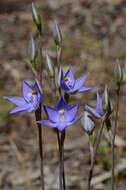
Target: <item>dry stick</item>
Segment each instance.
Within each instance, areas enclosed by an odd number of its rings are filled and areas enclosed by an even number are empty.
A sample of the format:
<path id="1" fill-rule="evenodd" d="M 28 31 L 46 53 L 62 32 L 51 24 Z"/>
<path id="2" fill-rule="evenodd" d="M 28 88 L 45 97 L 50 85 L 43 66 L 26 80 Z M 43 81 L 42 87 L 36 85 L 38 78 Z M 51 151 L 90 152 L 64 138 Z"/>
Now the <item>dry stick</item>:
<path id="1" fill-rule="evenodd" d="M 101 138 L 104 125 L 104 121 L 102 121 L 101 128 L 99 130 L 98 136 L 97 137 L 96 144 L 94 152 L 94 156 L 91 164 L 89 175 L 88 181 L 88 185 L 87 190 L 91 190 L 91 181 L 93 176 L 93 172 L 95 164 L 97 153 Z"/>
<path id="2" fill-rule="evenodd" d="M 38 128 L 39 142 L 39 151 L 40 155 L 41 171 L 41 184 L 42 190 L 43 190 L 45 189 L 44 184 L 44 169 L 42 168 L 44 168 L 43 164 L 44 166 L 43 161 L 43 135 L 42 128 L 41 124 L 37 124 Z M 40 66 L 39 70 L 40 69 L 38 73 L 39 73 L 39 80 L 41 87 L 42 85 L 42 54 L 41 39 L 41 34 L 39 34 L 39 41 L 40 45 L 39 49 L 40 53 L 39 51 L 40 55 Z M 36 121 L 41 120 L 42 116 L 41 117 L 42 111 L 42 106 L 40 102 L 39 108 L 38 108 L 35 113 L 36 119 Z"/>
<path id="3" fill-rule="evenodd" d="M 117 90 L 116 99 L 116 104 L 115 117 L 115 121 L 113 133 L 112 146 L 112 190 L 116 189 L 115 188 L 115 139 L 117 131 L 118 117 L 119 103 L 120 89 L 120 85 Z"/>

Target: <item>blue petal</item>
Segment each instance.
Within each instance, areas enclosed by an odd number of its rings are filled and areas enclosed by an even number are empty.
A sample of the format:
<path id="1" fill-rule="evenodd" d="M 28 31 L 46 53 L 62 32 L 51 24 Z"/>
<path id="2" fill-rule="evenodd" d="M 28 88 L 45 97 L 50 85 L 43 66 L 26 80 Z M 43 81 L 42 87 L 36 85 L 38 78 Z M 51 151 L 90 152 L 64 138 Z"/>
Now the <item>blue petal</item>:
<path id="1" fill-rule="evenodd" d="M 77 79 L 75 82 L 74 88 L 70 90 L 70 92 L 74 92 L 79 90 L 84 84 L 84 83 L 86 80 L 87 79 L 87 75 L 83 76 Z"/>
<path id="2" fill-rule="evenodd" d="M 34 87 L 37 93 L 38 94 L 42 97 L 43 96 L 43 92 L 39 82 L 40 81 L 36 80 L 35 81 Z"/>
<path id="3" fill-rule="evenodd" d="M 103 107 L 102 102 L 102 95 L 101 97 L 97 91 L 97 98 L 96 111 L 101 115 L 105 114 L 103 112 L 102 105 Z"/>
<path id="4" fill-rule="evenodd" d="M 60 131 L 62 131 L 72 125 L 76 123 L 79 119 L 78 117 L 75 117 L 72 121 L 68 122 L 63 122 L 57 123 L 57 127 L 56 128 Z"/>
<path id="5" fill-rule="evenodd" d="M 68 124 L 66 125 L 70 126 L 76 123 L 80 118 L 76 116 L 72 121 L 68 122 Z"/>
<path id="6" fill-rule="evenodd" d="M 59 101 L 57 103 L 55 107 L 58 111 L 59 110 L 63 108 L 67 108 L 68 105 L 63 97 L 61 97 Z"/>
<path id="7" fill-rule="evenodd" d="M 74 119 L 76 116 L 79 106 L 77 105 L 74 106 L 68 110 L 66 111 L 65 112 L 65 119 L 67 122 L 71 122 L 73 119 L 74 121 Z"/>
<path id="8" fill-rule="evenodd" d="M 87 92 L 91 90 L 93 88 L 91 87 L 84 87 L 80 88 L 78 92 L 81 93 Z"/>
<path id="9" fill-rule="evenodd" d="M 93 116 L 97 118 L 101 118 L 101 116 L 97 111 L 97 110 L 87 105 L 85 106 L 85 110 L 92 114 Z"/>
<path id="10" fill-rule="evenodd" d="M 56 128 L 56 123 L 54 123 L 49 120 L 40 120 L 42 121 L 37 121 L 37 123 L 41 124 L 48 127 L 55 128 Z"/>
<path id="11" fill-rule="evenodd" d="M 64 80 L 62 80 L 60 84 L 61 88 L 66 92 L 69 92 L 71 88 L 69 85 L 68 86 Z"/>
<path id="12" fill-rule="evenodd" d="M 24 98 L 20 97 L 12 96 L 6 96 L 8 97 L 3 97 L 8 100 L 14 104 L 18 106 L 22 106 L 26 104 L 26 100 L 25 102 Z"/>
<path id="13" fill-rule="evenodd" d="M 32 90 L 32 87 L 25 81 L 23 81 L 23 95 L 25 100 L 29 102 L 31 100 L 31 96 L 29 95 Z"/>
<path id="14" fill-rule="evenodd" d="M 73 71 L 70 69 L 69 68 L 64 77 L 65 78 L 71 79 L 70 80 L 70 82 L 68 82 L 68 86 L 72 88 L 75 84 L 75 79 Z M 66 84 L 67 84 L 67 83 L 66 82 Z"/>
<path id="15" fill-rule="evenodd" d="M 57 127 L 56 127 L 59 131 L 63 131 L 67 126 L 68 125 L 64 122 L 59 122 L 61 123 L 57 123 Z"/>
<path id="16" fill-rule="evenodd" d="M 11 110 L 10 113 L 11 114 L 13 114 L 23 112 L 30 112 L 29 109 L 30 108 L 29 105 L 26 104 L 25 106 L 21 107 L 17 107 Z"/>
<path id="17" fill-rule="evenodd" d="M 59 115 L 58 111 L 55 110 L 55 109 L 48 106 L 44 106 L 44 109 L 49 118 L 50 121 L 54 122 L 58 122 L 59 120 Z"/>

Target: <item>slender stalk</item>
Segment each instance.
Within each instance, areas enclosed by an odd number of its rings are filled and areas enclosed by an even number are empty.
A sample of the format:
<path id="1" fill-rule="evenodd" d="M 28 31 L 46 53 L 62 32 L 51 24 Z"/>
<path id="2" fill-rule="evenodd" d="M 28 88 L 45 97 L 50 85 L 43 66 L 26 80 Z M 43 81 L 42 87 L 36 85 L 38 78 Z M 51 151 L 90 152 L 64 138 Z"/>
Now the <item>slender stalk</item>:
<path id="1" fill-rule="evenodd" d="M 59 185 L 59 189 L 61 190 L 65 190 L 66 188 L 65 181 L 65 177 L 64 162 L 64 147 L 65 133 L 65 129 L 60 135 L 60 133 L 57 129 L 57 135 L 59 150 L 59 183 L 60 181 Z"/>
<path id="2" fill-rule="evenodd" d="M 65 172 L 64 161 L 64 147 L 65 133 L 65 129 L 61 134 L 62 150 L 62 174 L 63 186 L 63 190 L 67 189 L 66 188 L 65 176 Z"/>
<path id="3" fill-rule="evenodd" d="M 61 161 L 61 140 L 59 131 L 57 129 L 57 137 L 58 141 L 59 153 L 59 189 L 62 190 L 62 174 Z"/>
<path id="4" fill-rule="evenodd" d="M 87 190 L 91 190 L 91 182 L 93 175 L 94 168 L 96 159 L 97 153 L 101 138 L 103 130 L 104 125 L 104 121 L 102 121 L 101 127 L 100 127 L 98 135 L 96 141 L 96 143 L 93 156 L 90 169 L 89 173 L 88 182 Z"/>
<path id="5" fill-rule="evenodd" d="M 116 95 L 116 105 L 115 116 L 115 120 L 113 133 L 112 144 L 112 185 L 111 183 L 112 187 L 111 185 L 112 190 L 116 189 L 115 188 L 115 139 L 117 131 L 118 119 L 119 105 L 120 90 L 120 86 L 119 85 Z"/>
<path id="6" fill-rule="evenodd" d="M 41 173 L 41 184 L 42 190 L 45 190 L 44 181 L 44 171 L 43 156 L 43 133 L 41 124 L 37 124 L 38 128 L 39 144 L 39 151 L 40 157 Z M 42 86 L 42 52 L 41 39 L 41 35 L 39 35 L 39 44 L 40 42 L 39 47 L 39 51 L 40 61 L 38 71 L 40 85 Z M 40 104 L 38 109 L 37 109 L 35 113 L 36 118 L 36 122 L 37 121 L 42 119 L 42 105 Z"/>

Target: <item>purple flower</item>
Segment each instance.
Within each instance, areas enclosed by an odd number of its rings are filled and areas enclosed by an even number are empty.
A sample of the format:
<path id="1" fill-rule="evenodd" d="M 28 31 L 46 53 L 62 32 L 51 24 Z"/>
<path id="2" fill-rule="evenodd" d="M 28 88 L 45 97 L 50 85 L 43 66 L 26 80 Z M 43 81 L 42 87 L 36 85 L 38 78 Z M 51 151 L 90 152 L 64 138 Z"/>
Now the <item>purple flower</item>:
<path id="1" fill-rule="evenodd" d="M 36 79 L 35 82 L 33 84 L 29 84 L 27 81 L 23 81 L 23 97 L 11 96 L 6 96 L 5 99 L 9 100 L 11 102 L 17 106 L 9 112 L 12 114 L 14 114 L 20 112 L 30 112 L 34 111 L 38 108 L 43 97 L 43 94 L 40 86 L 38 81 Z"/>
<path id="2" fill-rule="evenodd" d="M 106 113 L 103 111 L 103 106 L 102 95 L 101 97 L 97 91 L 97 100 L 96 107 L 94 108 L 90 106 L 86 105 L 85 107 L 86 111 L 87 111 L 93 115 L 97 118 L 103 118 L 101 117 L 105 116 Z"/>
<path id="3" fill-rule="evenodd" d="M 68 69 L 67 72 L 64 73 L 62 69 L 59 73 L 59 82 L 61 87 L 64 91 L 68 93 L 72 93 L 76 92 L 83 93 L 88 91 L 92 89 L 90 88 L 92 87 L 84 86 L 84 84 L 87 78 L 87 75 L 85 75 L 77 79 L 76 80 L 73 72 L 71 69 Z"/>
<path id="4" fill-rule="evenodd" d="M 78 120 L 77 113 L 78 109 L 78 105 L 74 104 L 76 105 L 68 105 L 64 99 L 62 97 L 58 102 L 54 108 L 53 108 L 49 106 L 44 106 L 44 110 L 46 114 L 48 117 L 48 119 L 46 120 L 37 121 L 37 123 L 41 123 L 43 125 L 48 126 L 46 127 L 56 128 L 60 131 L 62 131 L 66 128 L 73 124 Z"/>

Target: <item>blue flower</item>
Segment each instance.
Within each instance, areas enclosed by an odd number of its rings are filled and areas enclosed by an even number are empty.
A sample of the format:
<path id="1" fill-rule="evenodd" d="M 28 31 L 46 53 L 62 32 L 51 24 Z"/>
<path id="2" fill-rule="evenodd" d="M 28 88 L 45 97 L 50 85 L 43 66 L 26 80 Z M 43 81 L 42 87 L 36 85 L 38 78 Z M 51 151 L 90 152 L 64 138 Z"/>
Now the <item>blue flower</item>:
<path id="1" fill-rule="evenodd" d="M 11 96 L 9 96 L 3 97 L 8 100 L 14 104 L 17 106 L 9 112 L 12 114 L 14 114 L 20 112 L 31 112 L 36 111 L 40 104 L 43 97 L 43 94 L 39 83 L 36 79 L 34 83 L 35 84 L 30 84 L 26 81 L 23 81 L 23 97 Z"/>
<path id="2" fill-rule="evenodd" d="M 56 128 L 60 131 L 62 131 L 66 128 L 73 124 L 78 120 L 77 113 L 78 109 L 78 105 L 74 104 L 76 105 L 68 105 L 64 99 L 62 97 L 58 102 L 54 108 L 53 108 L 49 106 L 44 106 L 44 110 L 48 118 L 49 119 L 45 120 L 37 121 L 37 123 L 41 123 L 43 125 L 48 126 L 46 127 Z"/>
<path id="3" fill-rule="evenodd" d="M 68 69 L 64 74 L 63 70 L 60 71 L 59 76 L 59 80 L 60 86 L 64 91 L 68 93 L 72 93 L 76 92 L 83 93 L 88 91 L 92 89 L 90 88 L 92 87 L 84 86 L 84 84 L 87 78 L 87 75 L 85 75 L 77 79 L 76 80 L 73 72 L 71 69 Z"/>
<path id="4" fill-rule="evenodd" d="M 86 105 L 85 108 L 86 112 L 87 111 L 97 118 L 101 118 L 105 116 L 106 113 L 103 111 L 103 104 L 102 95 L 101 97 L 97 91 L 97 100 L 96 107 L 94 108 L 90 106 Z"/>

